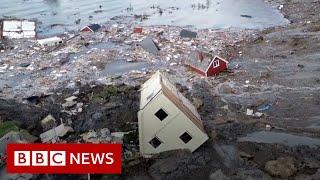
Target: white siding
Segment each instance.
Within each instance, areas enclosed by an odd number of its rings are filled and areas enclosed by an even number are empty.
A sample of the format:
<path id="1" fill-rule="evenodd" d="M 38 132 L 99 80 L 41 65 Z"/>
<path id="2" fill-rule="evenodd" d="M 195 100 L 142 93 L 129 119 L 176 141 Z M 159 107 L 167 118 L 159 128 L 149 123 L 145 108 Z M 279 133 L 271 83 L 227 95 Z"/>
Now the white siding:
<path id="1" fill-rule="evenodd" d="M 161 74 L 157 73 L 154 75 L 147 81 L 142 85 L 141 91 L 140 108 L 141 109 L 142 109 L 151 101 L 153 97 L 157 95 L 157 93 L 161 91 L 160 75 Z"/>
<path id="2" fill-rule="evenodd" d="M 191 152 L 198 148 L 200 145 L 208 139 L 207 135 L 204 133 L 189 119 L 164 95 L 160 93 L 142 110 L 138 113 L 139 123 L 139 132 L 140 152 L 144 155 L 149 155 L 154 154 L 165 151 L 179 149 L 189 149 Z M 154 114 L 161 108 L 162 108 L 168 113 L 168 117 L 161 122 Z M 178 137 L 187 131 L 194 138 L 186 144 Z M 163 142 L 159 147 L 155 148 L 150 145 L 149 141 L 156 136 Z"/>
<path id="3" fill-rule="evenodd" d="M 3 27 L 2 32 L 3 30 L 3 36 L 10 38 L 32 38 L 36 36 L 36 31 L 35 33 L 36 27 L 36 26 L 35 22 L 23 20 L 24 21 L 16 20 L 4 20 L 3 23 Z"/>

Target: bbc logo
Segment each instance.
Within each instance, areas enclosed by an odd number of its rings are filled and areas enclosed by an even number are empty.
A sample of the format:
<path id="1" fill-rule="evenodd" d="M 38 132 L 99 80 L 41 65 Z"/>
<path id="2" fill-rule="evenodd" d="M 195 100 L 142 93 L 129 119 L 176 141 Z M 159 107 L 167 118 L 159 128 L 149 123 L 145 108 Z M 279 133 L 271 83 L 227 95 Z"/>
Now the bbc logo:
<path id="1" fill-rule="evenodd" d="M 102 174 L 121 174 L 122 156 L 122 144 L 7 144 L 7 173 L 53 174 L 83 174 L 87 173 Z"/>
<path id="2" fill-rule="evenodd" d="M 14 151 L 14 166 L 66 166 L 66 151 Z"/>

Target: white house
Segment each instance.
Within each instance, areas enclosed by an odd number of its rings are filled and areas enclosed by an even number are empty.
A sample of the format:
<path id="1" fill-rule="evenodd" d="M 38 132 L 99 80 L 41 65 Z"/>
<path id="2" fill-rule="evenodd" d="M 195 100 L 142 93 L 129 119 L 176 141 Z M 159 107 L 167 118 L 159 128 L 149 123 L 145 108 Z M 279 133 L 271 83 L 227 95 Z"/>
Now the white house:
<path id="1" fill-rule="evenodd" d="M 138 114 L 139 137 L 140 153 L 145 157 L 165 151 L 180 149 L 188 149 L 192 152 L 194 151 L 208 139 L 208 137 L 204 129 L 200 116 L 195 108 L 169 81 L 165 76 L 158 71 L 147 81 L 142 86 L 140 104 L 140 110 Z"/>
<path id="2" fill-rule="evenodd" d="M 36 34 L 36 24 L 34 21 L 22 20 L 3 20 L 2 23 L 2 35 L 3 37 L 19 39 L 20 38 L 35 38 Z"/>
<path id="3" fill-rule="evenodd" d="M 38 44 L 40 44 L 42 47 L 55 46 L 63 43 L 63 40 L 59 37 L 55 37 L 57 36 L 43 39 L 37 40 Z"/>

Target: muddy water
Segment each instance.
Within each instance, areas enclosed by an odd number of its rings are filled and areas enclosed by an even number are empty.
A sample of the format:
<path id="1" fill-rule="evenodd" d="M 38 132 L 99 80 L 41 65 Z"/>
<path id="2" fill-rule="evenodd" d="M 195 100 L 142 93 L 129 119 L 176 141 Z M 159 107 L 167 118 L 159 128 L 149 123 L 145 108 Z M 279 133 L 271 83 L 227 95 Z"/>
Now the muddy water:
<path id="1" fill-rule="evenodd" d="M 106 22 L 109 18 L 120 15 L 145 14 L 151 15 L 150 19 L 142 22 L 147 25 L 157 25 L 161 24 L 172 25 L 187 26 L 191 25 L 197 28 L 222 28 L 229 27 L 252 28 L 262 28 L 272 26 L 280 25 L 287 22 L 278 11 L 261 0 L 195 0 L 191 1 L 187 0 L 155 0 L 151 1 L 147 0 L 1 0 L 0 5 L 0 17 L 10 17 L 17 18 L 36 19 L 40 22 L 39 27 L 40 34 L 45 35 L 51 35 L 70 30 L 76 30 L 87 24 L 95 22 L 100 23 Z"/>
<path id="2" fill-rule="evenodd" d="M 259 131 L 261 132 L 256 132 L 249 134 L 245 137 L 239 138 L 238 141 L 241 142 L 247 142 L 266 143 L 271 144 L 275 143 L 284 145 L 289 146 L 306 145 L 311 147 L 315 147 L 319 146 L 320 148 L 320 139 L 313 138 L 302 136 L 298 136 L 290 134 L 285 133 L 273 132 Z"/>

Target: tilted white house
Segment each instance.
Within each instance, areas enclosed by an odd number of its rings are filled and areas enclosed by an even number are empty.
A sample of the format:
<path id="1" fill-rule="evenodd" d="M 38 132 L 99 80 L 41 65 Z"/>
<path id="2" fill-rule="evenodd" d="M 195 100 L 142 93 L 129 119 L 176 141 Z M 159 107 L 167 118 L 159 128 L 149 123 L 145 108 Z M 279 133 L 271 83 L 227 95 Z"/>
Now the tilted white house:
<path id="1" fill-rule="evenodd" d="M 138 114 L 139 137 L 140 153 L 145 157 L 165 151 L 180 149 L 188 149 L 192 152 L 205 142 L 209 138 L 205 132 L 200 116 L 195 108 L 169 81 L 165 76 L 158 71 L 147 81 L 142 86 L 140 104 L 140 110 Z"/>

